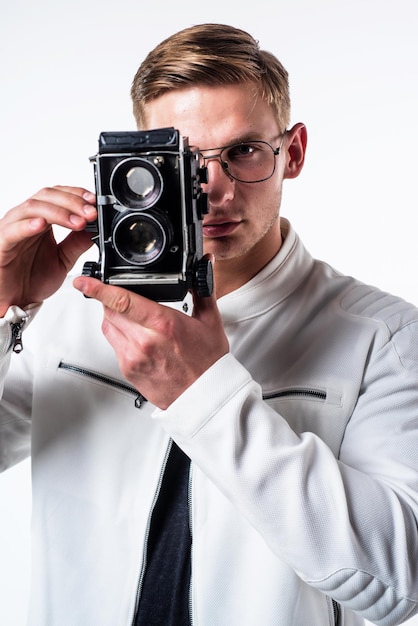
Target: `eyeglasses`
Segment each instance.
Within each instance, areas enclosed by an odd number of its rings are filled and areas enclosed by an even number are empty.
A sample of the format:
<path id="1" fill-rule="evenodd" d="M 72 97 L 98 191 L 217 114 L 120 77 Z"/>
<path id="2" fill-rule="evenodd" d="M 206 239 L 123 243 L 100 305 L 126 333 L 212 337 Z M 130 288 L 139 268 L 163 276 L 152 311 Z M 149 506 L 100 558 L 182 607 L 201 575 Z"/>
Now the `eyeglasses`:
<path id="1" fill-rule="evenodd" d="M 199 152 L 202 162 L 202 166 L 206 166 L 206 161 L 213 159 L 219 159 L 222 167 L 226 174 L 231 178 L 239 182 L 252 183 L 262 182 L 272 177 L 274 173 L 276 165 L 276 157 L 280 152 L 284 138 L 283 134 L 281 143 L 279 147 L 275 149 L 267 142 L 262 140 L 257 140 L 233 144 L 228 146 L 210 149 L 204 149 Z M 203 153 L 212 150 L 220 150 L 217 153 L 206 156 Z"/>

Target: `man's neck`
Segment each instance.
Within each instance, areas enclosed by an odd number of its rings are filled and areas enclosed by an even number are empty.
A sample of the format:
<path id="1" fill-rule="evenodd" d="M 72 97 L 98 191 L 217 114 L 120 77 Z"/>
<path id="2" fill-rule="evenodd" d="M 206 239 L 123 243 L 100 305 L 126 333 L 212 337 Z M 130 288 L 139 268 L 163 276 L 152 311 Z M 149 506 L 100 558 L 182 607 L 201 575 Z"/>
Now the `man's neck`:
<path id="1" fill-rule="evenodd" d="M 248 252 L 241 256 L 229 259 L 215 259 L 214 270 L 215 289 L 217 299 L 230 293 L 241 287 L 249 281 L 255 276 L 272 260 L 279 250 L 282 244 L 281 232 L 279 237 L 276 236 L 275 246 L 266 246 L 264 239 L 259 242 Z"/>

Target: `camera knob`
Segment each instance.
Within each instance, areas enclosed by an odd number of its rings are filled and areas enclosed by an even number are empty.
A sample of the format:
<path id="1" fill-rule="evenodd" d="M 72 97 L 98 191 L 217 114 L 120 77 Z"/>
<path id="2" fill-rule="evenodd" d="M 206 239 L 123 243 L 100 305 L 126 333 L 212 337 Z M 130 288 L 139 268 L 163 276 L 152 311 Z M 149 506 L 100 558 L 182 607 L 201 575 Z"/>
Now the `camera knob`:
<path id="1" fill-rule="evenodd" d="M 213 270 L 211 260 L 203 258 L 198 261 L 196 271 L 196 286 L 195 286 L 198 297 L 208 297 L 212 294 L 213 290 Z"/>
<path id="2" fill-rule="evenodd" d="M 98 263 L 89 261 L 88 261 L 84 263 L 82 271 L 82 275 L 91 277 L 96 278 L 100 278 L 100 272 Z"/>

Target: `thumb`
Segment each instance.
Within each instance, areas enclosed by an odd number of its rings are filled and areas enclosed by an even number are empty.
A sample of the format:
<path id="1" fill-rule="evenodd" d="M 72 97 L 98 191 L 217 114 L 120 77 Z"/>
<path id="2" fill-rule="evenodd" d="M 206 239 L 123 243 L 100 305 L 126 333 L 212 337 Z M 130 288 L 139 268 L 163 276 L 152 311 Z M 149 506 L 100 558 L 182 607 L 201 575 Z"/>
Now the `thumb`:
<path id="1" fill-rule="evenodd" d="M 71 231 L 63 241 L 58 244 L 59 253 L 67 272 L 71 270 L 71 269 L 82 254 L 88 250 L 93 244 L 91 237 L 91 233 L 84 231 Z"/>

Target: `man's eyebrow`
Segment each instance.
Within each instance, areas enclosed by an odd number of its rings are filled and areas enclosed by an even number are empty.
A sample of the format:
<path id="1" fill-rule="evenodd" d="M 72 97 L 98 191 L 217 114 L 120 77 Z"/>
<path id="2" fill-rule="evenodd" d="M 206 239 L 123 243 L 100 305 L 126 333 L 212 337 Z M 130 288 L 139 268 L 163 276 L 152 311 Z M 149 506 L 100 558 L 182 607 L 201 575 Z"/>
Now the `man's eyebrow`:
<path id="1" fill-rule="evenodd" d="M 251 131 L 249 131 L 245 133 L 231 139 L 230 144 L 243 143 L 249 141 L 260 140 L 262 136 L 261 136 L 259 132 Z"/>
<path id="2" fill-rule="evenodd" d="M 213 150 L 219 149 L 223 147 L 227 147 L 232 145 L 250 142 L 251 141 L 255 141 L 259 140 L 261 141 L 265 141 L 260 134 L 261 133 L 253 132 L 249 132 L 245 134 L 233 137 L 226 143 L 221 146 L 216 146 L 205 148 L 201 148 L 200 146 L 192 145 L 190 147 L 198 149 L 202 151 Z"/>

